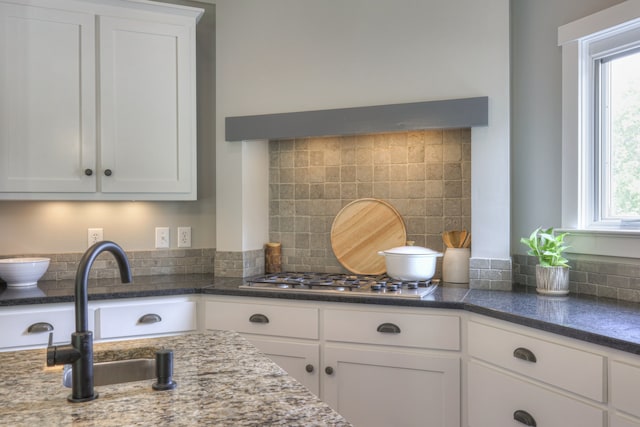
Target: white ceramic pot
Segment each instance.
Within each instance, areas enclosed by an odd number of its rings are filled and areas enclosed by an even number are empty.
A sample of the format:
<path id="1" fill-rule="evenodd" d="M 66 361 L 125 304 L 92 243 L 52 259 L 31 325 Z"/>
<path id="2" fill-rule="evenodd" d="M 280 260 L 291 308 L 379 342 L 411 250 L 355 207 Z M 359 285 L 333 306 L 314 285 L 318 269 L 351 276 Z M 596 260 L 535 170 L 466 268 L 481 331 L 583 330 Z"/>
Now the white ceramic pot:
<path id="1" fill-rule="evenodd" d="M 416 246 L 402 246 L 383 251 L 379 251 L 378 254 L 385 257 L 387 275 L 394 279 L 401 280 L 429 280 L 434 276 L 436 267 L 436 258 L 442 256 L 442 253 L 427 248 Z"/>

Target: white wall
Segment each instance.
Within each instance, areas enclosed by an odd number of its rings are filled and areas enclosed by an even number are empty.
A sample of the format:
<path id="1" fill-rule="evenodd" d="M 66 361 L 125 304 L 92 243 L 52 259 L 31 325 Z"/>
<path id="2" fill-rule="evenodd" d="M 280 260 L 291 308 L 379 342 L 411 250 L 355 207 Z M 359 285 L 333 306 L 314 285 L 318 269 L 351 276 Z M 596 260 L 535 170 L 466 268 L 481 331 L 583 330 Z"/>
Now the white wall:
<path id="1" fill-rule="evenodd" d="M 561 134 L 562 104 L 561 93 L 562 63 L 561 50 L 557 41 L 557 31 L 560 26 L 622 2 L 622 0 L 512 0 L 512 198 L 512 252 L 525 254 L 527 249 L 519 242 L 520 237 L 527 236 L 537 227 L 561 227 L 561 173 L 562 147 Z"/>
<path id="2" fill-rule="evenodd" d="M 262 197 L 268 190 L 265 159 L 258 159 L 265 151 L 252 143 L 233 143 L 224 141 L 224 117 L 231 116 L 384 104 L 489 95 L 489 127 L 473 129 L 472 158 L 472 174 L 473 256 L 506 259 L 509 255 L 509 0 L 451 0 L 447 1 L 427 0 L 218 0 L 216 4 L 217 26 L 217 155 L 216 159 L 217 195 L 217 249 L 224 251 L 257 250 L 267 241 L 268 207 Z M 264 211 L 260 219 L 242 220 L 247 209 Z M 255 159 L 250 172 L 242 159 Z"/>

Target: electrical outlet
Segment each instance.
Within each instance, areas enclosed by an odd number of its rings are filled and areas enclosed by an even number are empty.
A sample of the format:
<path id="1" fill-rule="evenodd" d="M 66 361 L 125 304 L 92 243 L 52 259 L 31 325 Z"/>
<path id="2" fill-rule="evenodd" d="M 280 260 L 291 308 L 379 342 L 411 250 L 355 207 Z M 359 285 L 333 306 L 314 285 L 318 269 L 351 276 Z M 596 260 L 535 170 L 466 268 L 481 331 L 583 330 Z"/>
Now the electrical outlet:
<path id="1" fill-rule="evenodd" d="M 155 248 L 169 248 L 170 246 L 169 227 L 155 227 Z"/>
<path id="2" fill-rule="evenodd" d="M 101 228 L 89 228 L 88 231 L 88 247 L 92 246 L 94 244 L 103 240 L 103 229 Z"/>
<path id="3" fill-rule="evenodd" d="M 182 248 L 190 248 L 191 246 L 191 227 L 179 227 L 177 228 L 177 232 L 178 238 L 177 247 Z"/>

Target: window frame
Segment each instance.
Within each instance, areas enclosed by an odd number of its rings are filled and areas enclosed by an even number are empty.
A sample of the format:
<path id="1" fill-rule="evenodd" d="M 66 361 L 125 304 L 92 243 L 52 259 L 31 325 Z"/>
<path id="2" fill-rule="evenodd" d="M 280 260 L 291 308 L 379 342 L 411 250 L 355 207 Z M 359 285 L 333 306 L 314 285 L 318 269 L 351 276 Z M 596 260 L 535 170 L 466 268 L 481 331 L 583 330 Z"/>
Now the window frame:
<path id="1" fill-rule="evenodd" d="M 596 132 L 601 131 L 596 124 L 596 93 L 594 89 L 596 74 L 594 59 L 605 56 L 631 40 L 640 42 L 640 3 L 628 1 L 560 27 L 558 31 L 558 43 L 562 48 L 562 229 L 570 232 L 572 236 L 572 252 L 578 253 L 622 257 L 640 257 L 640 229 L 623 227 L 620 221 L 594 221 L 594 214 L 597 204 L 597 182 L 594 169 L 597 153 L 595 143 Z"/>

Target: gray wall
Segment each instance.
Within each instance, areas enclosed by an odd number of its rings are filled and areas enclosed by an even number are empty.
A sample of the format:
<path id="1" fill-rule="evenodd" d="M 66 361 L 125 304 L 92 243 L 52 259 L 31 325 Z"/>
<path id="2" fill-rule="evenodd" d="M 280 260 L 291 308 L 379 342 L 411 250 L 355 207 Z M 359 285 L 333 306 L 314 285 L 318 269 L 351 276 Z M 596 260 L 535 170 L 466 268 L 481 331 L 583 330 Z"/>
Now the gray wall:
<path id="1" fill-rule="evenodd" d="M 511 0 L 511 9 L 511 175 L 512 183 L 511 206 L 512 224 L 511 237 L 512 253 L 526 254 L 526 249 L 519 241 L 520 237 L 527 235 L 538 226 L 550 226 L 559 227 L 561 223 L 561 76 L 561 49 L 557 44 L 557 30 L 560 26 L 622 2 L 621 0 Z"/>

